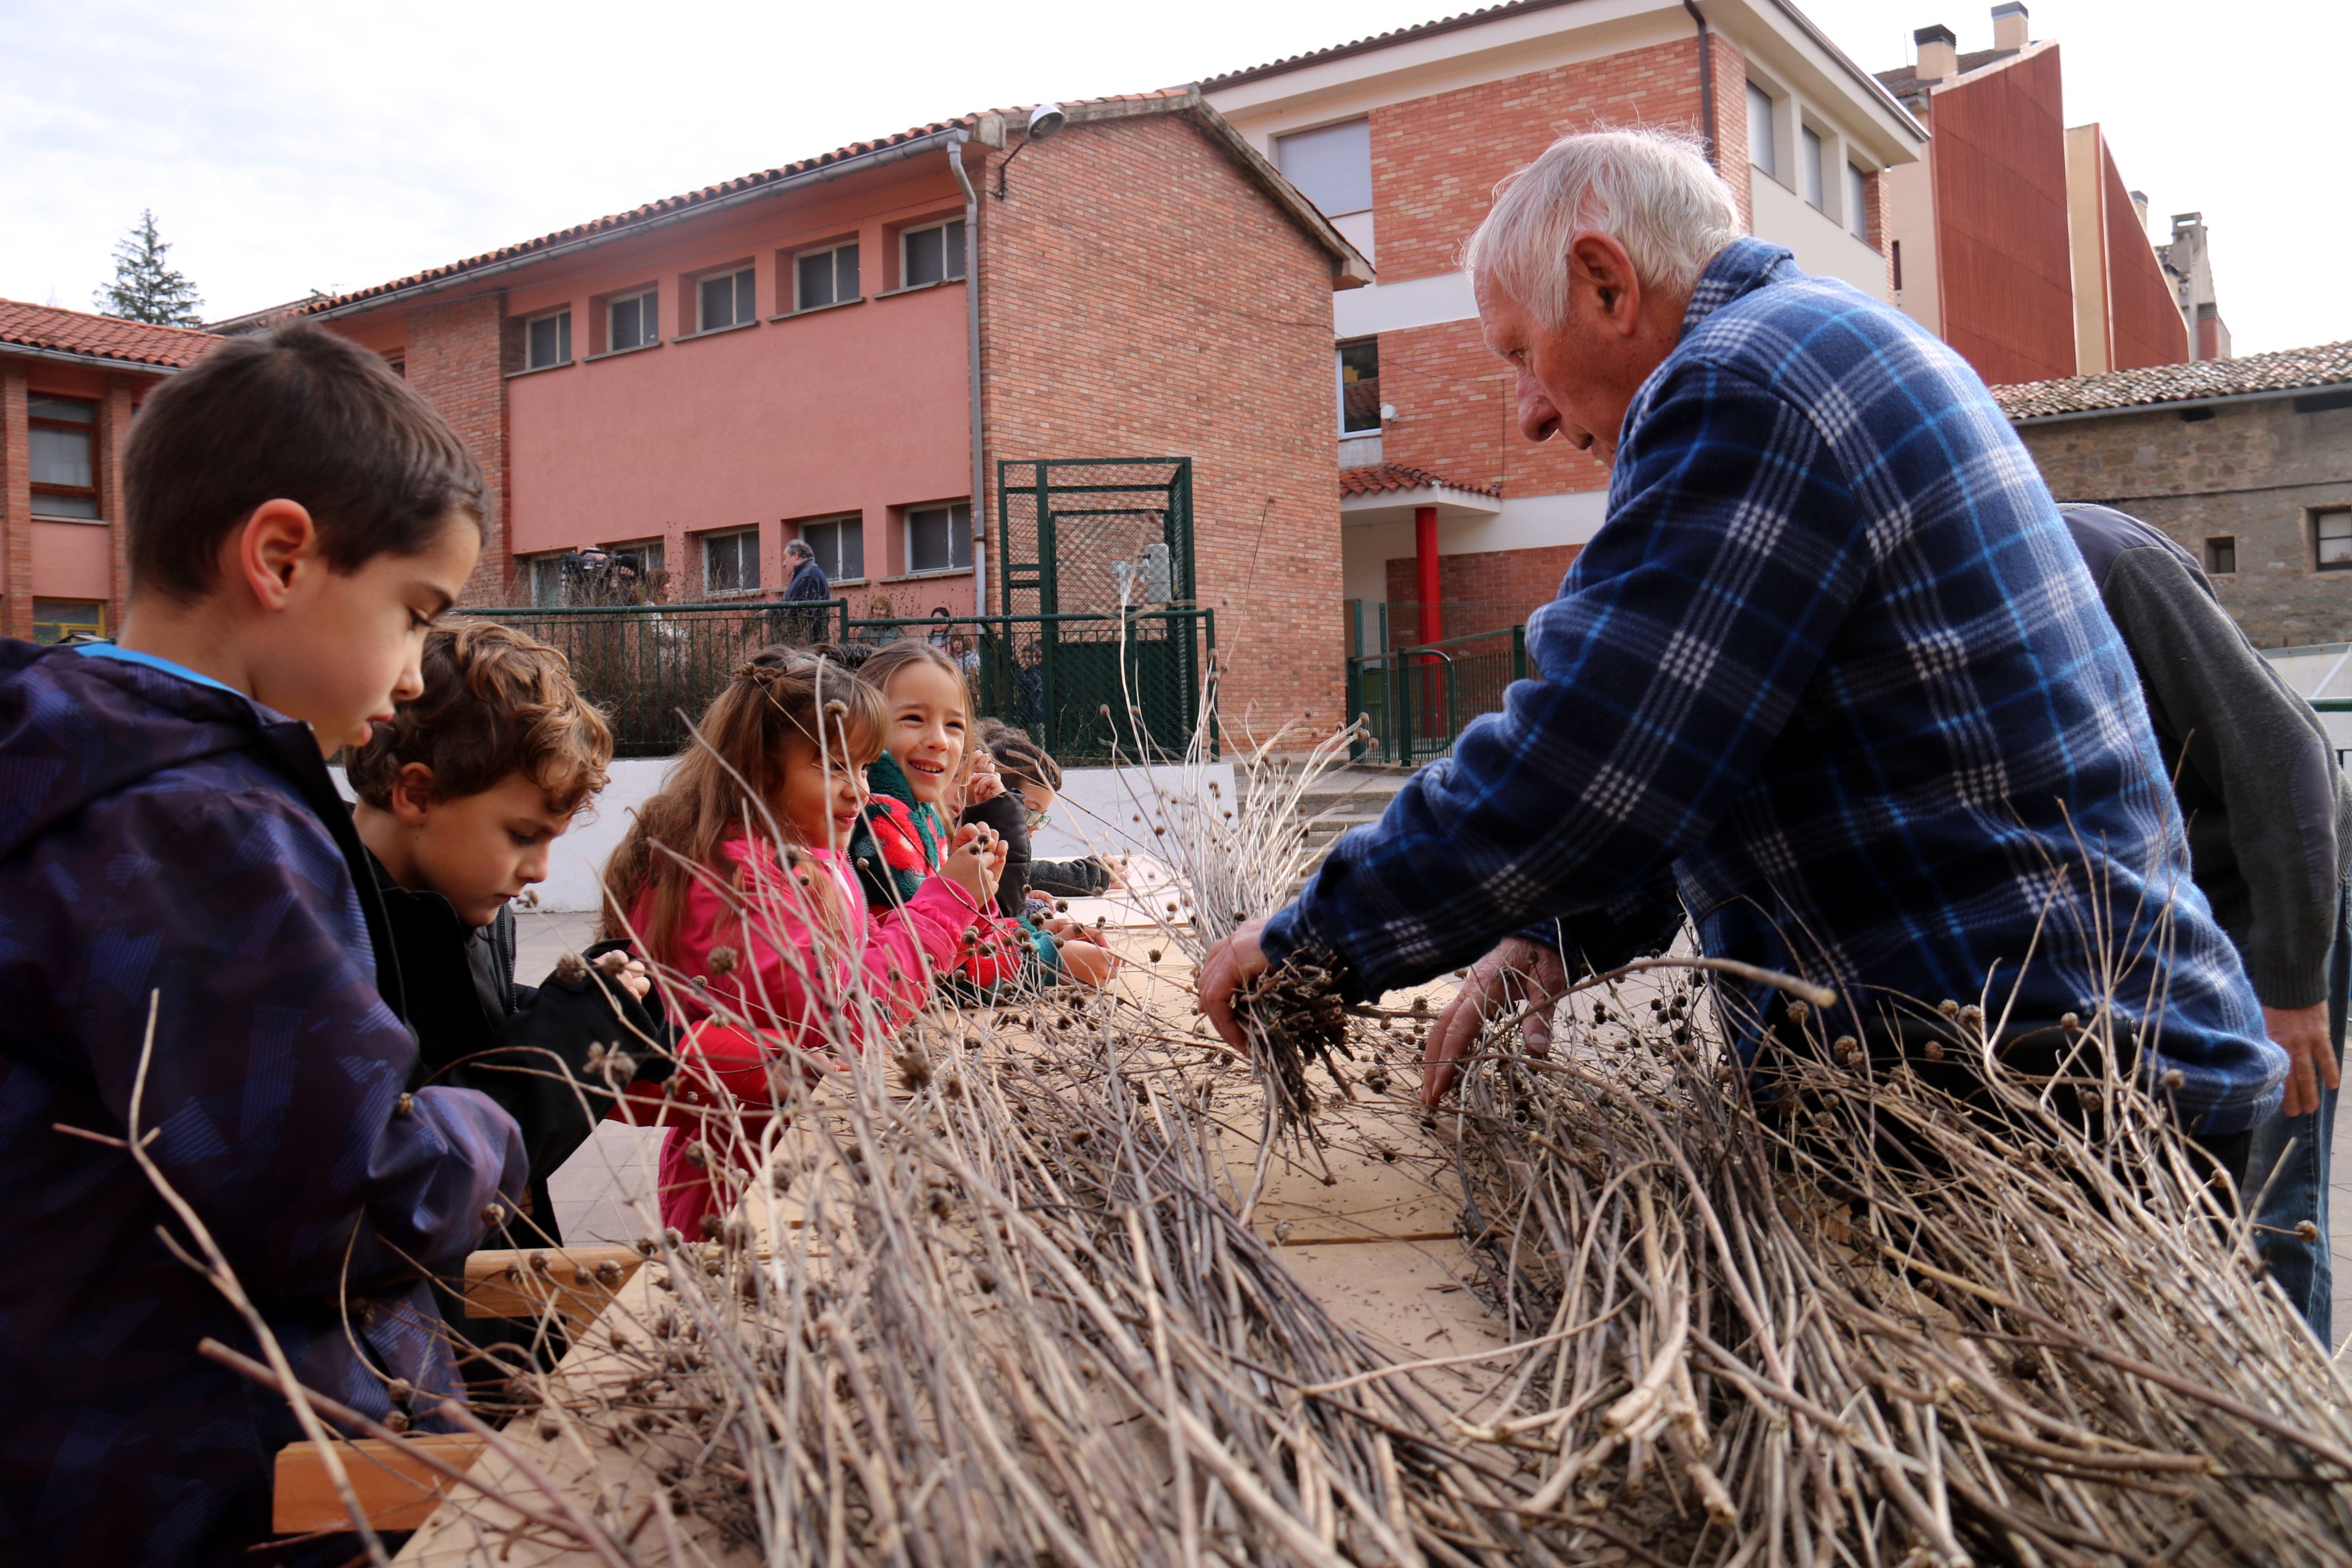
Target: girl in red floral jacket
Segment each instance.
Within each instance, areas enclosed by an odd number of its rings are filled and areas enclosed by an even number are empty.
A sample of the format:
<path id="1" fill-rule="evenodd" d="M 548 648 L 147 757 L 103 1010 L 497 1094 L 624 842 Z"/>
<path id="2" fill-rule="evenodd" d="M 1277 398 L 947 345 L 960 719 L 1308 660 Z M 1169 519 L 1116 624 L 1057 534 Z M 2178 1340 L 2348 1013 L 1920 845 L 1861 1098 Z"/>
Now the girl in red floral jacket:
<path id="1" fill-rule="evenodd" d="M 997 850 L 982 832 L 967 829 L 941 847 L 937 869 L 893 908 L 870 913 L 841 848 L 859 822 L 861 769 L 880 755 L 884 716 L 877 695 L 838 665 L 800 650 L 770 648 L 741 667 L 702 716 L 699 743 L 679 757 L 666 788 L 645 804 L 606 870 L 606 936 L 632 936 L 673 981 L 666 1000 L 689 1027 L 671 1089 L 660 1174 L 662 1221 L 693 1240 L 734 1195 L 738 1173 L 752 1162 L 759 1121 L 704 1130 L 703 1109 L 772 1105 L 771 1064 L 797 1051 L 833 1056 L 898 1028 L 929 999 L 932 977 L 958 966 L 968 931 L 987 936 Z"/>
<path id="2" fill-rule="evenodd" d="M 856 678 L 875 693 L 882 714 L 882 752 L 866 771 L 869 797 L 848 850 L 867 904 L 877 914 L 901 907 L 938 873 L 952 842 L 971 828 L 952 828 L 956 810 L 1004 790 L 1003 782 L 972 745 L 969 690 L 961 672 L 946 654 L 924 641 L 908 637 L 883 647 L 859 665 Z M 1024 927 L 1019 921 L 991 913 L 952 971 L 958 978 L 991 993 L 1023 977 L 1025 963 L 1031 979 L 1059 972 L 1053 939 Z"/>

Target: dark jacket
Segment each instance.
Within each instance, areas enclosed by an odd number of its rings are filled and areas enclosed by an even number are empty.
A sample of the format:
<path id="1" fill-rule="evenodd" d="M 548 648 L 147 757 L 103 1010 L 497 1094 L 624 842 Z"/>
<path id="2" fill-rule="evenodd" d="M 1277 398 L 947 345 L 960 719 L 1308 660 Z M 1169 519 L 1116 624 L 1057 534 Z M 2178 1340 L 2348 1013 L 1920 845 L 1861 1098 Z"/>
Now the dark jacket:
<path id="1" fill-rule="evenodd" d="M 1027 825 L 1025 801 L 1011 788 L 989 800 L 965 808 L 961 816 L 961 824 L 986 826 L 994 831 L 1006 846 L 1006 857 L 997 887 L 997 905 L 1001 914 L 1016 919 L 1024 918 L 1033 857 Z"/>
<path id="2" fill-rule="evenodd" d="M 403 976 L 407 1017 L 419 1043 L 418 1081 L 476 1089 L 507 1110 L 521 1130 L 529 1169 L 528 1197 L 502 1237 L 486 1237 L 485 1247 L 562 1245 L 546 1181 L 586 1141 L 614 1099 L 611 1087 L 589 1064 L 592 1052 L 616 1047 L 635 1058 L 634 1079 L 658 1083 L 672 1068 L 667 1028 L 641 1004 L 583 963 L 560 966 L 538 988 L 515 984 L 515 916 L 504 908 L 488 927 L 467 927 L 441 894 L 401 888 L 371 854 L 368 862 L 381 889 Z M 592 947 L 588 957 L 625 943 Z"/>
<path id="3" fill-rule="evenodd" d="M 1067 860 L 1032 860 L 1029 868 L 1029 884 L 1040 891 L 1066 897 L 1098 895 L 1109 889 L 1110 869 L 1097 856 Z"/>
<path id="4" fill-rule="evenodd" d="M 489 1203 L 512 1203 L 523 1182 L 522 1144 L 512 1120 L 478 1092 L 436 1087 L 404 1095 L 417 1060 L 397 1012 L 398 973 L 362 851 L 307 728 L 239 696 L 135 665 L 0 640 L 0 1184 L 11 1208 L 0 1236 L 0 1561 L 245 1564 L 247 1545 L 267 1538 L 273 1456 L 299 1432 L 284 1401 L 197 1355 L 206 1336 L 257 1354 L 253 1337 L 218 1291 L 158 1238 L 186 1234 L 122 1149 L 57 1132 L 58 1125 L 123 1136 L 135 1091 L 155 1160 L 216 1241 L 305 1384 L 373 1415 L 387 1411 L 386 1373 L 443 1390 L 455 1383 L 420 1268 L 455 1268 L 478 1243 Z M 152 1060 L 139 1079 L 152 1005 Z"/>
<path id="5" fill-rule="evenodd" d="M 831 596 L 829 581 L 822 569 L 813 558 L 802 562 L 794 571 L 784 591 L 783 597 L 786 601 L 826 600 Z"/>
<path id="6" fill-rule="evenodd" d="M 2352 791 L 2319 718 L 2253 647 L 2221 605 L 2202 570 L 2179 544 L 2142 521 L 2102 505 L 2071 504 L 2060 509 L 2136 667 L 2167 770 L 2187 824 L 2194 879 L 2241 954 L 2259 1000 L 2276 1009 L 2308 1007 L 2326 999 L 2329 948 L 2336 927 L 2342 881 L 2352 862 Z"/>

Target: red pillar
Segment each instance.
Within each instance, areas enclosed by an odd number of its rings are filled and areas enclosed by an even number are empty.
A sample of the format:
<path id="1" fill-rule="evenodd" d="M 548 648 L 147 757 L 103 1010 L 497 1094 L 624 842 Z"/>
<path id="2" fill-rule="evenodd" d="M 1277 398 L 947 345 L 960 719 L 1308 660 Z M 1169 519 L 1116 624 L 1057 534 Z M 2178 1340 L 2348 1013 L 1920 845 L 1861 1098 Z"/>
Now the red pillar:
<path id="1" fill-rule="evenodd" d="M 1425 644 L 1440 640 L 1444 635 L 1440 596 L 1440 578 L 1435 506 L 1422 506 L 1414 509 L 1415 551 L 1420 608 L 1415 640 Z"/>

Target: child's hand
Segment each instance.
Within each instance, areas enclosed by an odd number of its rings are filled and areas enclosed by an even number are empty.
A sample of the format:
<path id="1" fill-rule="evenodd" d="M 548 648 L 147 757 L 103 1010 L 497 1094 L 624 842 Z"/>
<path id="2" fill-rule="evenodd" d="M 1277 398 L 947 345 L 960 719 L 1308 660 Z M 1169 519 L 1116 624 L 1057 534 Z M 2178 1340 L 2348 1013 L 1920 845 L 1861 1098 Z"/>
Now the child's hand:
<path id="1" fill-rule="evenodd" d="M 958 884 L 982 908 L 991 907 L 1003 862 L 1004 847 L 992 832 L 975 825 L 958 829 L 939 874 Z"/>
<path id="2" fill-rule="evenodd" d="M 598 955 L 593 962 L 596 970 L 607 979 L 620 984 L 635 1000 L 643 1001 L 651 988 L 650 977 L 643 962 L 616 948 Z"/>
<path id="3" fill-rule="evenodd" d="M 967 807 L 979 805 L 1005 793 L 1005 785 L 992 755 L 984 752 L 975 753 L 963 793 L 963 805 Z"/>

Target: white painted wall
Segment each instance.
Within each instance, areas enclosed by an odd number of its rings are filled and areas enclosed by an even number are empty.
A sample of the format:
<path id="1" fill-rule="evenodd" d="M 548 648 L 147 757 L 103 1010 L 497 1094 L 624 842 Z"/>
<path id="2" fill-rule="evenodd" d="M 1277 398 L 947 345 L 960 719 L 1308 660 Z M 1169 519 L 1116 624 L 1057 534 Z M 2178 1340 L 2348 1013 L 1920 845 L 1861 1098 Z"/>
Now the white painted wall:
<path id="1" fill-rule="evenodd" d="M 1043 858 L 1069 858 L 1095 853 L 1123 855 L 1150 854 L 1154 842 L 1149 825 L 1158 816 L 1161 792 L 1172 794 L 1192 786 L 1192 776 L 1181 766 L 1140 769 L 1070 769 L 1050 822 L 1033 837 L 1033 853 Z M 539 888 L 540 908 L 553 911 L 593 911 L 599 908 L 598 873 L 626 831 L 635 808 L 658 791 L 670 764 L 667 760 L 618 760 L 610 766 L 610 782 L 591 810 L 551 847 L 550 877 Z M 1197 783 L 1215 782 L 1229 800 L 1236 786 L 1231 763 L 1215 763 L 1201 771 Z M 331 769 L 339 789 L 351 797 L 341 769 Z"/>
<path id="2" fill-rule="evenodd" d="M 1506 498 L 1499 512 L 1485 517 L 1439 520 L 1439 552 L 1441 556 L 1589 542 L 1605 521 L 1608 496 L 1603 489 L 1557 495 Z M 1366 524 L 1347 524 L 1342 521 L 1343 596 L 1370 603 L 1387 602 L 1386 562 L 1414 554 L 1413 524 L 1408 521 Z"/>
<path id="3" fill-rule="evenodd" d="M 1851 235 L 1834 218 L 1809 205 L 1795 191 L 1757 170 L 1751 182 L 1752 231 L 1758 238 L 1790 248 L 1798 266 L 1810 274 L 1839 278 L 1877 300 L 1887 301 L 1889 295 L 1886 258 Z M 1843 178 L 1843 163 L 1834 171 Z"/>

